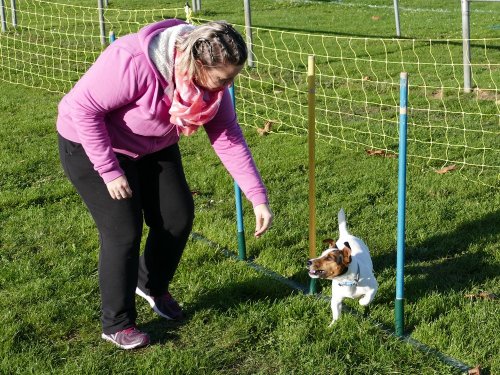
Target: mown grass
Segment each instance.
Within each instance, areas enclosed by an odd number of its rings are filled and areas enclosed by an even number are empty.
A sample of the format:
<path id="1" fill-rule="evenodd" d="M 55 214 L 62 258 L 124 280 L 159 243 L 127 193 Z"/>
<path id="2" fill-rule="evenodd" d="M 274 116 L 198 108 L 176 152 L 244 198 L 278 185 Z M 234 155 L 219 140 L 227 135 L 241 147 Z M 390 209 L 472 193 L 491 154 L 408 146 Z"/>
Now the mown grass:
<path id="1" fill-rule="evenodd" d="M 337 235 L 336 213 L 341 206 L 346 210 L 351 231 L 364 239 L 370 246 L 380 290 L 367 318 L 355 303 L 345 302 L 354 314 L 346 312 L 333 330 L 326 328 L 331 318 L 328 302 L 298 292 L 234 259 L 225 257 L 218 248 L 193 239 L 188 244 L 171 292 L 182 301 L 188 317 L 184 323 L 165 322 L 156 317 L 142 300 L 138 300 L 139 327 L 151 333 L 154 345 L 134 353 L 120 351 L 100 339 L 97 273 L 98 240 L 92 220 L 60 168 L 57 154 L 55 122 L 60 95 L 3 82 L 0 86 L 0 305 L 2 328 L 0 338 L 0 374 L 79 374 L 138 373 L 167 374 L 453 374 L 461 372 L 432 354 L 400 341 L 379 327 L 393 328 L 397 199 L 397 158 L 368 157 L 361 146 L 358 152 L 342 143 L 318 140 L 316 161 L 318 253 L 321 239 Z M 488 374 L 500 374 L 499 300 L 465 298 L 483 291 L 499 294 L 500 195 L 497 190 L 466 180 L 454 172 L 440 175 L 426 165 L 415 163 L 408 168 L 407 240 L 405 291 L 405 332 L 425 345 L 470 366 L 481 364 Z M 272 230 L 259 240 L 251 236 L 254 224 L 249 204 L 244 201 L 247 254 L 257 264 L 305 286 L 309 282 L 304 266 L 308 252 L 308 172 L 306 137 L 274 133 L 262 138 L 252 127 L 243 128 L 267 187 L 276 217 Z M 204 133 L 181 140 L 185 168 L 196 203 L 195 231 L 226 249 L 237 250 L 232 182 L 210 147 Z M 255 23 L 302 26 L 291 7 L 303 14 L 317 8 L 339 22 L 331 23 L 320 17 L 316 28 L 334 28 L 333 32 L 391 35 L 392 27 L 351 21 L 354 13 L 361 21 L 379 8 L 338 6 L 324 1 L 309 5 L 286 1 L 252 2 Z M 437 34 L 453 35 L 456 22 L 428 22 L 431 11 L 401 19 L 403 27 L 430 38 Z M 206 15 L 238 22 L 241 18 L 240 10 L 215 0 Z M 145 2 L 132 1 L 126 3 L 111 2 L 112 6 L 145 7 Z M 318 290 L 328 296 L 329 282 L 320 282 Z M 450 8 L 449 2 L 435 2 L 433 8 Z M 428 8 L 427 2 L 413 2 L 413 8 Z M 478 27 L 493 21 L 487 17 Z"/>
<path id="2" fill-rule="evenodd" d="M 2 113 L 1 130 L 2 208 L 0 297 L 2 309 L 2 371 L 9 373 L 187 373 L 298 374 L 313 373 L 384 374 L 394 371 L 403 373 L 444 374 L 456 372 L 449 366 L 378 329 L 376 323 L 392 328 L 395 273 L 396 160 L 370 157 L 319 143 L 317 168 L 318 238 L 336 236 L 336 211 L 342 205 L 348 212 L 350 228 L 369 242 L 381 287 L 369 319 L 346 313 L 335 329 L 326 330 L 331 315 L 326 301 L 308 297 L 221 254 L 217 249 L 195 240 L 189 242 L 172 291 L 183 302 L 189 319 L 180 325 L 161 321 L 139 300 L 139 325 L 153 335 L 155 345 L 137 353 L 121 353 L 99 339 L 99 301 L 97 283 L 97 238 L 92 221 L 74 191 L 63 176 L 57 160 L 54 120 L 59 96 L 2 83 Z M 496 374 L 498 370 L 497 354 L 498 301 L 470 300 L 464 296 L 485 290 L 498 293 L 498 193 L 465 181 L 457 175 L 439 175 L 410 166 L 408 192 L 406 315 L 407 333 L 429 346 L 471 365 L 481 364 Z M 246 134 L 267 184 L 276 219 L 273 229 L 261 240 L 252 239 L 253 218 L 245 202 L 248 255 L 261 265 L 302 284 L 309 282 L 303 266 L 307 256 L 307 149 L 303 139 L 276 135 L 261 138 L 251 131 Z M 185 167 L 197 204 L 195 231 L 228 249 L 236 249 L 235 228 L 231 182 L 201 133 L 191 139 L 182 139 Z M 327 281 L 318 287 L 324 294 L 330 293 Z M 355 304 L 347 303 L 355 311 L 360 311 Z"/>

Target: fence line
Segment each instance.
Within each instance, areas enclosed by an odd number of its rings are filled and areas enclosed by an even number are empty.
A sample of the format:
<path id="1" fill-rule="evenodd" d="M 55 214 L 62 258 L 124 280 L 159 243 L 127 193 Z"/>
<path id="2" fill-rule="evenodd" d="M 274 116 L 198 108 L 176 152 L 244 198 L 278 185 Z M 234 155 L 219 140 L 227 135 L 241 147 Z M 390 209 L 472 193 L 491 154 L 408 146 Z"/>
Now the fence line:
<path id="1" fill-rule="evenodd" d="M 305 137 L 307 133 L 307 60 L 309 55 L 316 55 L 316 135 L 318 140 L 352 149 L 391 156 L 398 153 L 398 108 L 399 72 L 406 71 L 412 78 L 409 90 L 408 123 L 408 158 L 411 163 L 424 163 L 434 169 L 452 165 L 466 177 L 489 186 L 499 187 L 500 167 L 500 94 L 500 38 L 469 39 L 474 58 L 470 65 L 472 93 L 464 93 L 462 83 L 463 74 L 462 39 L 404 39 L 364 38 L 311 34 L 252 27 L 253 67 L 244 69 L 237 79 L 239 120 L 243 126 L 258 128 L 269 127 L 271 132 Z M 67 92 L 102 51 L 98 9 L 39 0 L 17 0 L 17 28 L 8 22 L 5 32 L 0 33 L 0 80 L 61 93 Z M 166 18 L 186 18 L 184 9 L 121 10 L 104 8 L 104 17 L 107 29 L 119 37 L 138 30 L 146 24 Z M 12 9 L 5 3 L 7 22 Z M 234 25 L 245 35 L 246 25 Z M 208 20 L 194 17 L 193 22 L 200 23 Z"/>

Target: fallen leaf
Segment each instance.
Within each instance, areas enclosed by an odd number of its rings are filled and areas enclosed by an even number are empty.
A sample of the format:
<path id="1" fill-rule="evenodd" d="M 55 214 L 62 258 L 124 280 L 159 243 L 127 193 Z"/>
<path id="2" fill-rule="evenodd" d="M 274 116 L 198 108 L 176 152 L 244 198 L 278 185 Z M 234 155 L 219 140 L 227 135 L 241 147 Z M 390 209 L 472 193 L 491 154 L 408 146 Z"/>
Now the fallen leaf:
<path id="1" fill-rule="evenodd" d="M 272 121 L 267 121 L 264 126 L 264 128 L 257 128 L 257 131 L 260 136 L 263 136 L 269 134 L 271 131 L 272 126 L 274 122 Z"/>
<path id="2" fill-rule="evenodd" d="M 393 158 L 398 156 L 395 154 L 387 153 L 387 152 L 383 150 L 379 150 L 367 149 L 369 150 L 365 150 L 368 155 L 373 156 L 381 156 L 389 158 Z"/>
<path id="3" fill-rule="evenodd" d="M 484 291 L 484 292 L 479 293 L 479 296 L 484 299 L 489 300 L 494 300 L 498 299 L 498 296 L 496 294 L 487 292 Z"/>
<path id="4" fill-rule="evenodd" d="M 438 90 L 433 92 L 432 93 L 432 97 L 435 99 L 443 99 L 444 95 L 444 91 L 441 89 Z"/>
<path id="5" fill-rule="evenodd" d="M 365 81 L 369 81 L 370 79 L 370 77 L 368 76 L 363 76 L 362 80 Z"/>
<path id="6" fill-rule="evenodd" d="M 456 169 L 456 165 L 452 164 L 454 165 L 450 165 L 439 170 L 434 171 L 439 174 L 443 174 Z"/>
<path id="7" fill-rule="evenodd" d="M 380 16 L 372 16 L 371 18 L 372 20 L 376 21 L 380 20 Z"/>
<path id="8" fill-rule="evenodd" d="M 474 92 L 476 95 L 477 99 L 482 100 L 496 100 L 498 96 L 497 91 L 495 90 L 491 90 L 475 89 Z"/>
<path id="9" fill-rule="evenodd" d="M 475 299 L 494 300 L 498 299 L 498 297 L 496 294 L 487 292 L 486 291 L 482 291 L 482 292 L 474 294 L 468 294 L 464 296 L 472 300 Z"/>
<path id="10" fill-rule="evenodd" d="M 370 150 L 366 150 L 367 154 L 372 156 L 373 155 L 382 155 L 382 156 L 386 153 L 382 150 L 378 150 L 368 149 Z"/>
<path id="11" fill-rule="evenodd" d="M 468 370 L 468 375 L 481 375 L 481 368 L 479 365 L 473 368 Z"/>

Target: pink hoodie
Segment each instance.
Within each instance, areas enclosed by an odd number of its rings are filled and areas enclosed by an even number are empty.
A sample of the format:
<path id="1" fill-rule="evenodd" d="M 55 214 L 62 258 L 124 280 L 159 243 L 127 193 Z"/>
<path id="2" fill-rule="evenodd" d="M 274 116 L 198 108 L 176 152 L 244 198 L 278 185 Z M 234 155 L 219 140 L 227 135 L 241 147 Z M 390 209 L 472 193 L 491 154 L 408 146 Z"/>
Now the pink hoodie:
<path id="1" fill-rule="evenodd" d="M 156 69 L 148 54 L 148 46 L 152 37 L 169 27 L 184 23 L 183 21 L 172 19 L 152 24 L 143 28 L 137 33 L 121 37 L 108 46 L 68 94 L 64 96 L 59 105 L 59 113 L 57 121 L 57 130 L 64 138 L 81 144 L 97 171 L 106 183 L 124 174 L 115 155 L 115 151 L 136 158 L 155 152 L 178 142 L 182 131 L 175 125 L 170 123 L 169 111 L 171 104 L 165 92 L 167 82 Z M 226 89 L 217 115 L 204 126 L 213 148 L 226 168 L 240 187 L 249 201 L 255 206 L 267 202 L 267 193 L 237 121 L 229 91 Z"/>

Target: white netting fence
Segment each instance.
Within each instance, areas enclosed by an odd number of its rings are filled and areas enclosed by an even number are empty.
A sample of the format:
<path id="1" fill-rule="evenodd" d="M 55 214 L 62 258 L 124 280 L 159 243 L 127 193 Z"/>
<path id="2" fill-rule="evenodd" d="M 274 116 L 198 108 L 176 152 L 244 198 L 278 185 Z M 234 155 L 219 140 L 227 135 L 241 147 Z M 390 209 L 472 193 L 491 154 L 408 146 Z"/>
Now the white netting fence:
<path id="1" fill-rule="evenodd" d="M 463 93 L 462 40 L 433 40 L 362 38 L 298 33 L 252 27 L 254 67 L 245 69 L 237 80 L 238 113 L 242 125 L 258 128 L 270 127 L 272 132 L 307 136 L 307 59 L 310 54 L 316 55 L 316 114 L 318 139 L 355 149 L 392 155 L 398 151 L 398 135 L 399 73 L 405 70 L 409 75 L 409 101 L 408 146 L 409 159 L 413 164 L 421 160 L 435 169 L 453 164 L 464 176 L 491 186 L 499 186 L 500 166 L 500 39 L 471 39 L 473 93 Z M 68 5 L 36 0 L 17 0 L 17 28 L 8 27 L 6 32 L 0 34 L 0 80 L 63 93 L 69 90 L 102 51 L 98 12 L 96 8 Z M 113 31 L 117 37 L 136 31 L 142 26 L 165 18 L 185 18 L 184 8 L 142 10 L 104 9 L 106 32 Z M 244 34 L 244 25 L 235 25 Z M 194 19 L 198 23 L 208 20 Z M 7 7 L 6 15 L 12 11 Z"/>
<path id="2" fill-rule="evenodd" d="M 379 150 L 388 156 L 398 151 L 399 77 L 401 71 L 409 72 L 408 155 L 414 160 L 423 159 L 435 168 L 453 164 L 464 173 L 477 177 L 487 184 L 498 184 L 500 165 L 500 39 L 478 39 L 470 41 L 473 56 L 472 69 L 474 92 L 465 94 L 463 89 L 462 40 L 417 40 L 345 37 L 318 35 L 254 28 L 252 32 L 256 65 L 254 69 L 247 70 L 240 79 L 238 107 L 243 123 L 261 128 L 270 123 L 273 131 L 302 135 L 307 134 L 307 59 L 309 54 L 315 54 L 317 72 L 316 105 L 317 137 L 321 139 L 350 148 L 372 151 Z"/>
<path id="3" fill-rule="evenodd" d="M 5 4 L 6 8 L 5 14 L 9 22 L 6 32 L 0 34 L 0 78 L 6 81 L 63 93 L 68 91 L 83 73 L 87 70 L 103 49 L 100 32 L 99 13 L 97 7 L 87 7 L 36 0 L 16 0 L 17 27 L 12 27 L 12 10 L 10 2 Z M 167 18 L 179 18 L 185 15 L 184 8 L 168 9 L 135 10 L 113 9 L 104 9 L 106 32 L 112 31 L 118 36 L 138 31 L 144 25 Z"/>

